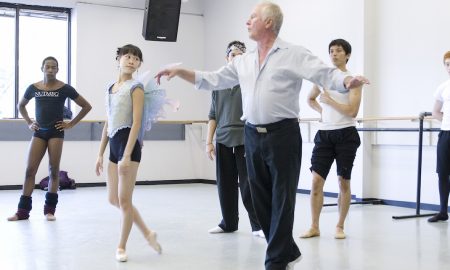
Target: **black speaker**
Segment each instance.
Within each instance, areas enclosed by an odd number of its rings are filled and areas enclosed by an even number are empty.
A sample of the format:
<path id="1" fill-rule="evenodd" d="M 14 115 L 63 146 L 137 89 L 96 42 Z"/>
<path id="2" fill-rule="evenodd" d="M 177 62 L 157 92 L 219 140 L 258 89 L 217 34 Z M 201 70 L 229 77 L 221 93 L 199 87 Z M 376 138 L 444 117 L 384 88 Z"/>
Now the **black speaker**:
<path id="1" fill-rule="evenodd" d="M 146 40 L 159 41 L 174 42 L 177 40 L 177 36 L 181 4 L 181 0 L 146 0 L 145 10 L 142 35 Z"/>

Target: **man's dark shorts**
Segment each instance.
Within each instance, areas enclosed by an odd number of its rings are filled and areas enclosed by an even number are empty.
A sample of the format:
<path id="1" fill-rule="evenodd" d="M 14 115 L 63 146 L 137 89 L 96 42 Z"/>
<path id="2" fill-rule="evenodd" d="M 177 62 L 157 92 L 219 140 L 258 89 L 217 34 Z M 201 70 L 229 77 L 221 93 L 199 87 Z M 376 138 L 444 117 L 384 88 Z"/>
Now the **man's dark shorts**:
<path id="1" fill-rule="evenodd" d="M 311 160 L 312 165 L 310 169 L 318 174 L 325 180 L 331 168 L 333 161 L 336 159 L 337 175 L 347 180 L 351 179 L 351 175 L 354 159 L 355 159 L 357 150 L 361 143 L 359 135 L 355 127 L 347 127 L 347 128 L 332 130 L 321 130 L 317 131 L 314 140 L 315 145 L 313 149 Z"/>

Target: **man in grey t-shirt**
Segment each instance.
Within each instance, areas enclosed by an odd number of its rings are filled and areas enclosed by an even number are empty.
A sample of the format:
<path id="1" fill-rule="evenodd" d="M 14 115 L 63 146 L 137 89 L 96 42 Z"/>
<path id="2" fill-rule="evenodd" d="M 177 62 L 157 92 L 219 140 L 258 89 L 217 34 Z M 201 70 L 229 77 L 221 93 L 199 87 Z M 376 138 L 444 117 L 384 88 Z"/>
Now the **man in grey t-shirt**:
<path id="1" fill-rule="evenodd" d="M 251 197 L 248 179 L 245 156 L 244 141 L 244 122 L 240 120 L 242 113 L 242 98 L 240 86 L 236 84 L 233 88 L 219 91 L 213 91 L 210 111 L 208 117 L 209 118 L 206 145 L 206 154 L 212 161 L 216 155 L 216 172 L 218 192 L 222 215 L 222 220 L 217 226 L 207 231 L 212 234 L 219 233 L 228 233 L 238 230 L 239 212 L 238 194 L 240 189 L 242 200 L 249 216 L 252 231 L 254 236 L 258 236 L 264 238 L 264 234 L 260 226 L 255 213 Z M 237 41 L 232 41 L 227 45 L 226 58 L 228 63 L 236 56 L 245 53 L 246 48 L 244 43 Z M 213 140 L 214 134 L 216 134 L 216 143 L 214 147 Z"/>

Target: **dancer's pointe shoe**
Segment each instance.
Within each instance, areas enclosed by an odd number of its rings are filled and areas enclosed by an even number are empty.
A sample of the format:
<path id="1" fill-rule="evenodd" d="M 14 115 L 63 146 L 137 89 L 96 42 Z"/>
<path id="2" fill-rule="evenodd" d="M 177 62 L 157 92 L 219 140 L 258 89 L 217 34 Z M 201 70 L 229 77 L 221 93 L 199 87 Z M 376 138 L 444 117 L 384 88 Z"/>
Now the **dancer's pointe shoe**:
<path id="1" fill-rule="evenodd" d="M 320 236 L 320 231 L 318 229 L 310 228 L 308 231 L 301 235 L 300 234 L 300 238 L 309 238 L 316 237 Z"/>
<path id="2" fill-rule="evenodd" d="M 335 236 L 334 234 L 335 239 L 345 239 L 346 237 L 343 227 L 344 226 L 336 226 Z"/>
<path id="3" fill-rule="evenodd" d="M 149 245 L 159 254 L 163 253 L 162 252 L 162 248 L 161 246 L 157 241 L 157 236 L 156 232 L 152 231 L 145 237 Z"/>
<path id="4" fill-rule="evenodd" d="M 125 250 L 120 248 L 119 247 L 116 251 L 115 257 L 117 261 L 122 262 L 126 262 L 128 258 L 128 257 Z"/>
<path id="5" fill-rule="evenodd" d="M 346 238 L 346 234 L 342 231 L 336 231 L 335 236 L 334 235 L 335 239 L 344 239 Z"/>
<path id="6" fill-rule="evenodd" d="M 55 221 L 56 219 L 56 218 L 53 214 L 49 213 L 45 215 L 47 221 Z"/>

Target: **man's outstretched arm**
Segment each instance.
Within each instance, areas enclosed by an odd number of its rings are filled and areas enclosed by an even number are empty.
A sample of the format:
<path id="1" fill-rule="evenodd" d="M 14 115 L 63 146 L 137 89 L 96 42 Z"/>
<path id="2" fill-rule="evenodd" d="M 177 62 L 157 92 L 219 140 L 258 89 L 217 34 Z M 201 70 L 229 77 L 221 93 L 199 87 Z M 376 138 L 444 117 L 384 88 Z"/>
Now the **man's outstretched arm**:
<path id="1" fill-rule="evenodd" d="M 193 84 L 195 84 L 195 72 L 192 70 L 185 69 L 181 68 L 173 68 L 169 69 L 165 69 L 157 73 L 155 77 L 159 85 L 161 77 L 166 76 L 168 81 L 174 77 L 177 76 Z"/>

